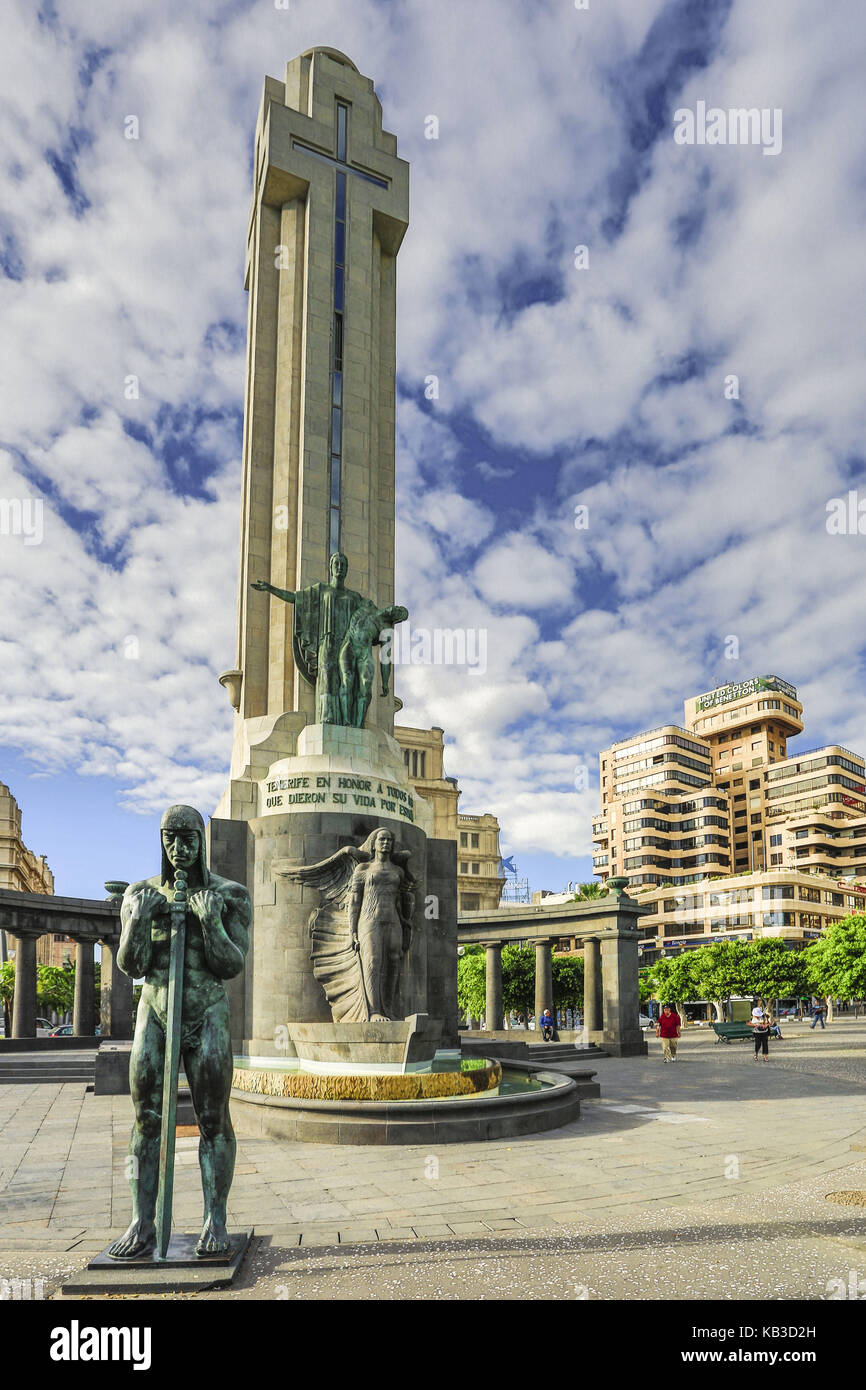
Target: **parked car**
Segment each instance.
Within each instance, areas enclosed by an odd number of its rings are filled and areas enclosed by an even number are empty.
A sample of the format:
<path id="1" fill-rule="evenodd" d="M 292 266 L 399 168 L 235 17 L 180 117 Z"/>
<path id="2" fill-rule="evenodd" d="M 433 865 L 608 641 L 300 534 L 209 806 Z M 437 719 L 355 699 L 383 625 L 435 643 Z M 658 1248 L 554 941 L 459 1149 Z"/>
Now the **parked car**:
<path id="1" fill-rule="evenodd" d="M 654 1021 L 648 1016 L 642 1013 L 639 1016 L 639 1027 L 643 1029 L 654 1026 Z"/>
<path id="2" fill-rule="evenodd" d="M 73 1025 L 68 1023 L 60 1025 L 50 1033 L 50 1037 L 61 1037 L 73 1035 Z M 94 1030 L 94 1036 L 101 1036 L 101 1029 L 98 1025 Z"/>
<path id="3" fill-rule="evenodd" d="M 53 1026 L 51 1021 L 43 1018 L 36 1018 L 36 1036 L 40 1038 L 50 1037 Z"/>

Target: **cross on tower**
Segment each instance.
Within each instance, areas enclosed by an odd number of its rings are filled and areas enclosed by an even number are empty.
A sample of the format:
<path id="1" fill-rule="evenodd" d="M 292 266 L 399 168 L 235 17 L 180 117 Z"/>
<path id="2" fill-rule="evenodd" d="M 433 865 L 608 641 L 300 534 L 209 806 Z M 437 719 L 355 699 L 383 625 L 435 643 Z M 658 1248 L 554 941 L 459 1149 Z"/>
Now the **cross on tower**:
<path id="1" fill-rule="evenodd" d="M 383 607 L 393 603 L 396 257 L 408 224 L 408 165 L 397 156 L 396 138 L 383 129 L 381 107 L 372 84 L 341 54 L 317 48 L 290 62 L 283 82 L 267 78 L 256 132 L 253 207 L 249 226 L 246 281 L 250 294 L 238 652 L 236 667 L 225 682 L 241 721 L 297 711 L 313 718 L 309 690 L 295 666 L 290 609 L 249 587 L 259 577 L 289 592 L 327 580 L 330 554 L 339 549 L 348 557 L 351 586 Z M 376 693 L 371 718 L 390 732 L 394 712 Z M 246 757 L 243 731 L 238 727 L 238 757 Z"/>
<path id="2" fill-rule="evenodd" d="M 389 180 L 380 177 L 348 161 L 347 154 L 349 108 L 345 103 L 337 102 L 335 157 L 327 154 L 302 140 L 293 137 L 292 144 L 293 149 L 302 150 L 313 157 L 339 170 L 353 174 L 385 190 L 389 187 Z"/>
<path id="3" fill-rule="evenodd" d="M 330 396 L 331 407 L 329 441 L 328 495 L 329 501 L 328 549 L 332 555 L 341 549 L 343 482 L 343 370 L 345 323 L 345 289 L 347 258 L 347 174 L 351 174 L 387 191 L 390 182 L 348 162 L 348 144 L 350 109 L 347 102 L 337 100 L 335 119 L 335 155 L 330 155 L 293 136 L 292 147 L 334 168 L 336 172 L 334 236 L 332 347 L 331 351 Z"/>

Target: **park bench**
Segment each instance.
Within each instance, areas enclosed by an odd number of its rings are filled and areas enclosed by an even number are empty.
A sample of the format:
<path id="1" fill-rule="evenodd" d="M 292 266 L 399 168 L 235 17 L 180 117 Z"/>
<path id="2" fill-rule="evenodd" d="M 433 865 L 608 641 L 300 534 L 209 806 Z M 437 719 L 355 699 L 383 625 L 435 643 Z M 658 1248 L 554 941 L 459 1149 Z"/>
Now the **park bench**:
<path id="1" fill-rule="evenodd" d="M 721 1023 L 713 1022 L 712 1026 L 719 1043 L 729 1043 L 733 1039 L 751 1039 L 754 1035 L 752 1028 L 745 1022 Z"/>

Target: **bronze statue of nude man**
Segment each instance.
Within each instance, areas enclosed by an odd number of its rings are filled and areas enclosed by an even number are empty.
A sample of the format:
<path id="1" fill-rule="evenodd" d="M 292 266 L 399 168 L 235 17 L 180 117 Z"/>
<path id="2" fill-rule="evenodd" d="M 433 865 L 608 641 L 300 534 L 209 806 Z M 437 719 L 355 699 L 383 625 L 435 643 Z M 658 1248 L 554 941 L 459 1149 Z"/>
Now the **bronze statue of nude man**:
<path id="1" fill-rule="evenodd" d="M 234 1170 L 236 1142 L 228 1111 L 233 1067 L 228 1000 L 223 982 L 243 970 L 252 913 L 248 890 L 209 871 L 206 860 L 204 823 L 196 809 L 186 806 L 173 806 L 161 817 L 162 863 L 160 875 L 128 886 L 121 907 L 121 936 L 117 959 L 120 969 L 134 978 L 146 978 L 138 1008 L 130 1065 L 130 1086 L 136 1117 L 130 1142 L 133 1219 L 127 1231 L 108 1250 L 115 1258 L 142 1258 L 154 1250 L 169 963 L 170 909 L 175 871 L 185 871 L 188 883 L 181 1025 L 181 1053 L 200 1133 L 199 1156 L 204 1203 L 204 1225 L 195 1250 L 200 1257 L 227 1251 L 226 1204 Z"/>

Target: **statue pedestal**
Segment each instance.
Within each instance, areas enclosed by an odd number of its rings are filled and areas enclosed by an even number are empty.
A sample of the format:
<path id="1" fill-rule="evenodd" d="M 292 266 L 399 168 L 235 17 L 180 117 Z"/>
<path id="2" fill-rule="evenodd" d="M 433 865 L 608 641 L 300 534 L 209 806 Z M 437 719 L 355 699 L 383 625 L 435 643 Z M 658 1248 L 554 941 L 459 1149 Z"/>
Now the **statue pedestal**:
<path id="1" fill-rule="evenodd" d="M 312 811 L 339 814 L 356 812 L 419 827 L 428 834 L 432 828 L 432 809 L 424 799 L 416 796 L 407 776 L 401 750 L 395 740 L 379 729 L 359 729 L 327 724 L 306 726 L 297 738 L 297 754 L 275 761 L 258 784 L 258 816 L 298 814 Z"/>
<path id="2" fill-rule="evenodd" d="M 400 851 L 409 851 L 415 901 L 409 948 L 401 974 L 399 1012 L 405 1020 L 420 1014 L 441 1021 L 438 1046 L 457 1045 L 456 961 L 457 927 L 456 843 L 432 839 L 432 805 L 415 794 L 406 772 L 402 751 L 391 735 L 376 727 L 359 729 L 329 724 L 309 724 L 298 732 L 293 755 L 280 757 L 247 780 L 246 812 L 231 819 L 213 818 L 208 829 L 213 870 L 247 884 L 255 911 L 244 977 L 229 985 L 235 1051 L 251 1059 L 292 1059 L 303 1051 L 294 1038 L 299 1026 L 336 1027 L 322 986 L 312 971 L 310 918 L 323 899 L 318 888 L 292 880 L 291 866 L 315 866 L 347 846 L 360 847 L 375 829 L 388 829 Z M 404 1021 L 405 1033 L 389 1062 L 406 1060 L 401 1050 L 410 1030 Z"/>
<path id="3" fill-rule="evenodd" d="M 154 1297 L 174 1292 L 200 1292 L 230 1287 L 237 1276 L 254 1233 L 252 1229 L 230 1235 L 230 1249 L 221 1255 L 198 1257 L 194 1252 L 199 1233 L 172 1232 L 165 1259 L 161 1260 L 153 1255 L 131 1260 L 117 1259 L 108 1254 L 108 1247 L 92 1258 L 86 1269 L 70 1277 L 61 1289 L 64 1298 L 80 1298 L 84 1296 L 135 1294 L 149 1294 Z"/>
<path id="4" fill-rule="evenodd" d="M 418 1013 L 403 1020 L 373 1023 L 294 1023 L 288 1025 L 289 1035 L 297 1053 L 299 1070 L 321 1075 L 402 1073 L 428 1069 L 442 1040 L 442 1021 Z"/>

